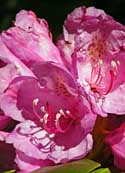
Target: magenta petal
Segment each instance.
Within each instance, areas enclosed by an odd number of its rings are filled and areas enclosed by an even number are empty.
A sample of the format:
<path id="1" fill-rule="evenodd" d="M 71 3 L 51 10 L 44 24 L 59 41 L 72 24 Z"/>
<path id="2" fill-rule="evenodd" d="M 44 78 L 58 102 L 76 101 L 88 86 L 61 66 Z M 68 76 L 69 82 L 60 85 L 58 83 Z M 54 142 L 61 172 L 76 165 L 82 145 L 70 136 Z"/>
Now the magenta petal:
<path id="1" fill-rule="evenodd" d="M 53 106 L 53 104 L 62 104 L 63 97 L 65 97 L 63 93 L 64 91 L 68 94 L 75 95 L 77 94 L 76 92 L 76 88 L 75 83 L 72 77 L 66 72 L 62 69 L 55 65 L 46 63 L 42 63 L 44 64 L 35 65 L 34 68 L 34 72 L 38 78 L 39 78 L 39 82 L 34 78 L 26 77 L 23 78 L 19 77 L 16 83 L 13 82 L 5 93 L 2 97 L 1 102 L 1 108 L 4 110 L 6 115 L 10 116 L 16 120 L 21 121 L 23 121 L 23 118 L 21 114 L 21 109 L 23 114 L 23 115 L 26 119 L 31 117 L 34 118 L 33 111 L 33 100 L 37 98 L 41 99 L 41 105 L 45 105 L 48 98 Z M 60 80 L 64 80 L 64 87 L 61 89 L 56 87 L 60 87 L 58 85 L 62 85 Z M 43 80 L 47 85 L 48 86 L 45 85 L 43 89 L 39 87 L 41 86 L 39 84 L 40 81 L 42 87 L 43 84 Z M 53 97 L 57 97 L 57 101 L 55 100 L 56 103 L 53 102 Z M 57 85 L 59 79 L 61 83 Z M 71 99 L 67 99 L 70 100 L 67 102 L 71 102 Z M 65 103 L 66 108 L 67 107 L 67 103 Z M 49 72 L 51 68 L 51 73 L 49 73 Z M 58 94 L 59 95 L 61 96 L 59 98 Z M 41 72 L 41 68 L 43 69 Z M 50 94 L 47 93 L 50 92 Z M 66 87 L 67 89 L 64 88 Z"/>
<path id="2" fill-rule="evenodd" d="M 76 90 L 77 84 L 71 73 L 68 72 L 66 68 L 62 65 L 52 62 L 44 62 L 42 63 L 36 63 L 32 66 L 32 70 L 37 77 L 41 85 L 44 85 L 53 90 L 54 90 L 57 84 L 57 83 L 61 83 L 63 81 L 67 88 L 68 89 L 70 90 L 71 88 L 71 92 L 77 92 L 77 88 Z M 51 87 L 51 83 L 53 83 L 52 85 Z M 51 74 L 50 72 L 51 70 Z"/>
<path id="3" fill-rule="evenodd" d="M 17 95 L 18 97 L 18 90 L 20 85 L 23 81 L 26 78 L 26 79 L 31 77 L 18 77 L 16 80 L 20 82 L 12 84 L 11 84 L 6 91 L 1 97 L 1 98 L 0 102 L 1 108 L 4 112 L 6 115 L 7 116 L 8 116 L 15 120 L 19 121 L 23 121 L 25 120 L 23 116 L 22 115 L 20 108 L 19 110 L 17 103 L 18 105 Z M 34 78 L 33 78 L 34 80 L 36 79 Z"/>
<path id="4" fill-rule="evenodd" d="M 93 7 L 86 8 L 84 5 L 83 7 L 79 7 L 77 8 L 67 16 L 67 18 L 64 24 L 64 25 L 68 31 L 69 32 L 72 34 L 75 33 L 79 32 L 80 30 L 78 32 L 78 28 L 81 27 L 82 30 L 82 24 L 83 26 L 85 22 L 89 24 L 90 21 L 90 24 L 94 24 L 94 21 L 95 23 L 97 19 L 98 21 L 98 17 L 101 16 L 106 16 L 105 12 L 103 10 L 97 9 Z"/>
<path id="5" fill-rule="evenodd" d="M 83 158 L 91 149 L 93 144 L 92 136 L 90 134 L 93 128 L 96 119 L 96 115 L 92 113 L 90 105 L 85 96 L 84 97 L 79 94 L 79 90 L 77 85 L 74 79 L 70 73 L 56 64 L 46 62 L 48 63 L 42 63 L 36 64 L 31 68 L 38 79 L 30 77 L 19 77 L 14 80 L 6 91 L 4 96 L 4 100 L 6 103 L 9 99 L 13 101 L 11 105 L 16 107 L 15 111 L 15 115 L 12 111 L 10 105 L 8 108 L 2 105 L 2 109 L 6 111 L 7 110 L 11 112 L 13 116 L 12 118 L 20 118 L 19 112 L 17 110 L 21 113 L 23 119 L 21 124 L 20 122 L 9 136 L 8 135 L 7 142 L 9 143 L 13 143 L 14 147 L 24 153 L 29 157 L 36 159 L 44 160 L 48 159 L 55 163 L 63 163 L 71 160 Z"/>

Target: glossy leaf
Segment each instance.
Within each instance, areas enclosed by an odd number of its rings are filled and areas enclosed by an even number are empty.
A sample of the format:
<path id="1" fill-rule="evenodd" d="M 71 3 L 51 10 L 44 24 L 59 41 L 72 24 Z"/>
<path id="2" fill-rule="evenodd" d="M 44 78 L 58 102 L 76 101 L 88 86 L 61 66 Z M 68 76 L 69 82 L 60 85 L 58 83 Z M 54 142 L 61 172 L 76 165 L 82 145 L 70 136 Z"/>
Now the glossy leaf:
<path id="1" fill-rule="evenodd" d="M 107 168 L 101 168 L 96 170 L 95 170 L 90 173 L 111 173 L 111 171 Z"/>
<path id="2" fill-rule="evenodd" d="M 7 171 L 2 172 L 4 173 L 15 173 L 17 171 L 15 170 L 11 170 Z"/>
<path id="3" fill-rule="evenodd" d="M 94 170 L 99 167 L 100 167 L 100 163 L 98 163 L 94 161 L 86 159 L 83 160 L 82 160 L 71 162 L 66 164 L 62 164 L 57 166 L 46 167 L 35 171 L 31 173 L 83 173 L 84 170 L 84 173 L 88 173 Z M 107 171 L 106 173 L 108 173 Z"/>

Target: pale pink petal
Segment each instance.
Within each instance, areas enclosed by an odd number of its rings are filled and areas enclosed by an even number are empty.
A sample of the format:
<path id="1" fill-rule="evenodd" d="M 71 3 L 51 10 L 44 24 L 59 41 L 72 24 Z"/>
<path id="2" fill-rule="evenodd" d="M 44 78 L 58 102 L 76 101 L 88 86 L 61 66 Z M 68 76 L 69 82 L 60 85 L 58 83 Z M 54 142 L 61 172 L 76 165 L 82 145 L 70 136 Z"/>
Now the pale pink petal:
<path id="1" fill-rule="evenodd" d="M 22 173 L 31 172 L 35 170 L 46 166 L 50 166 L 53 165 L 53 162 L 49 160 L 38 160 L 31 157 L 29 157 L 23 153 L 19 151 L 16 151 L 16 157 L 15 161 L 18 165 L 18 166 L 20 169 L 19 173 Z"/>
<path id="2" fill-rule="evenodd" d="M 68 150 L 64 150 L 66 149 L 62 147 L 64 146 L 55 146 L 55 151 L 52 152 L 52 154 L 50 154 L 50 159 L 51 159 L 56 163 L 65 163 L 69 161 L 69 160 L 80 159 L 87 155 L 88 152 L 92 149 L 93 143 L 92 135 L 88 134 L 79 144 L 74 147 L 73 147 Z"/>
<path id="3" fill-rule="evenodd" d="M 22 10 L 17 15 L 16 21 L 14 26 L 10 28 L 6 31 L 2 32 L 1 37 L 3 43 L 10 51 L 10 52 L 23 62 L 25 64 L 29 67 L 35 62 L 48 61 L 52 61 L 56 62 L 61 63 L 61 58 L 58 50 L 52 41 L 51 36 L 50 36 L 47 24 L 45 21 L 46 20 L 38 19 L 36 16 L 32 11 L 28 11 Z"/>
<path id="4" fill-rule="evenodd" d="M 125 90 L 125 84 L 120 85 L 116 90 L 115 90 L 109 94 L 108 94 L 103 103 L 102 107 L 105 112 L 108 112 L 117 114 L 121 114 L 121 115 L 125 114 L 125 96 L 124 98 Z"/>

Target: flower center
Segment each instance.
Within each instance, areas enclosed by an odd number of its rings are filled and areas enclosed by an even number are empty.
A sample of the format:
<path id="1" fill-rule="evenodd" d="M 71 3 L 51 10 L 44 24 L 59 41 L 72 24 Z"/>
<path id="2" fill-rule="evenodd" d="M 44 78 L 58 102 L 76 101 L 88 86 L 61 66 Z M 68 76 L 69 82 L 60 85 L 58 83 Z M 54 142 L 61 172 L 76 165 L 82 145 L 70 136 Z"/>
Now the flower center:
<path id="1" fill-rule="evenodd" d="M 95 35 L 92 40 L 92 44 L 88 47 L 88 55 L 93 63 L 97 62 L 99 60 L 97 59 L 102 59 L 107 46 L 107 44 L 105 40 L 98 34 L 99 35 Z"/>
<path id="2" fill-rule="evenodd" d="M 38 105 L 39 99 L 37 98 L 33 100 L 33 111 L 35 116 L 39 119 L 43 126 L 46 131 L 48 131 L 48 133 L 54 133 L 54 134 L 58 132 L 63 133 L 67 132 L 68 130 L 74 122 L 76 120 L 69 110 L 63 111 L 65 110 L 61 109 L 55 114 L 53 114 L 51 107 L 49 103 L 50 102 L 46 102 L 46 106 L 42 106 L 40 109 L 40 110 L 43 115 L 44 116 L 42 116 L 37 113 L 36 106 Z"/>

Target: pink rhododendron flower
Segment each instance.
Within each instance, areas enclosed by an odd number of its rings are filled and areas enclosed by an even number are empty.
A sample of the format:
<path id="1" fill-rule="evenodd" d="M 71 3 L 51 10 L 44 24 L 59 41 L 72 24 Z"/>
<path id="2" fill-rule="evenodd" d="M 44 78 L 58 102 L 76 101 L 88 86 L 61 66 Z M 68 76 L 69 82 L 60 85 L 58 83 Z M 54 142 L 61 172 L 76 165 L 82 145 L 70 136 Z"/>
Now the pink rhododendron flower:
<path id="1" fill-rule="evenodd" d="M 16 162 L 19 167 L 22 171 L 29 171 L 34 170 L 40 167 L 60 163 L 64 163 L 75 159 L 79 159 L 85 156 L 92 148 L 93 142 L 91 132 L 95 123 L 96 115 L 92 113 L 89 103 L 85 97 L 79 95 L 79 91 L 76 83 L 72 77 L 70 73 L 63 69 L 59 65 L 52 63 L 37 63 L 32 66 L 32 70 L 37 78 L 25 76 L 15 78 L 11 83 L 9 87 L 2 96 L 1 101 L 1 107 L 5 114 L 12 118 L 16 120 L 21 121 L 9 135 L 6 140 L 7 143 L 13 144 L 16 149 Z"/>
<path id="2" fill-rule="evenodd" d="M 125 27 L 120 24 L 102 10 L 97 9 L 93 7 L 79 7 L 69 14 L 64 23 L 64 33 L 58 38 L 58 49 L 52 41 L 52 36 L 49 31 L 47 22 L 43 19 L 37 18 L 34 12 L 30 11 L 22 10 L 16 15 L 16 19 L 13 26 L 6 31 L 3 31 L 0 36 L 0 171 L 5 171 L 9 169 L 14 169 L 19 173 L 31 172 L 41 167 L 49 166 L 62 163 L 66 163 L 70 161 L 80 159 L 87 155 L 93 146 L 93 139 L 91 133 L 93 129 L 97 115 L 105 116 L 109 115 L 103 123 L 109 122 L 111 127 L 107 128 L 108 123 L 104 126 L 108 129 L 99 128 L 103 132 L 107 134 L 106 141 L 113 153 L 116 166 L 125 171 L 124 163 L 125 161 L 124 149 L 125 141 L 125 124 L 124 120 L 125 108 L 125 80 L 124 76 L 125 72 Z M 100 117 L 100 122 L 104 118 Z M 96 133 L 96 129 L 92 134 Z"/>
<path id="3" fill-rule="evenodd" d="M 16 22 L 15 20 L 14 25 L 6 31 L 2 31 L 1 37 L 0 44 L 4 44 L 0 47 L 5 46 L 8 50 L 11 53 L 28 66 L 30 67 L 31 64 L 37 61 L 50 61 L 61 62 L 61 60 L 59 52 L 55 45 L 53 44 L 51 36 L 51 33 L 49 32 L 47 23 L 44 19 L 40 19 L 36 17 L 35 13 L 32 12 L 32 11 L 28 11 L 22 10 L 17 14 L 16 18 Z M 6 57 L 4 52 L 0 51 L 0 56 Z"/>
<path id="4" fill-rule="evenodd" d="M 114 130 L 107 136 L 105 140 L 106 142 L 110 147 L 113 153 L 114 157 L 114 162 L 116 166 L 123 170 L 125 170 L 125 151 L 124 153 L 125 147 L 125 123 L 123 122 L 121 126 L 118 128 Z"/>
<path id="5" fill-rule="evenodd" d="M 125 112 L 125 101 L 123 95 L 125 92 L 125 79 L 123 74 L 125 73 L 125 51 L 124 47 L 125 33 L 125 27 L 115 21 L 109 16 L 104 13 L 104 11 L 96 9 L 92 7 L 87 8 L 81 7 L 76 9 L 70 14 L 68 16 L 64 24 L 64 31 L 63 35 L 59 38 L 58 45 L 64 62 L 70 71 L 73 72 L 77 79 L 80 84 L 89 96 L 88 97 L 92 105 L 93 110 L 97 113 L 105 117 L 107 113 L 124 114 Z"/>
<path id="6" fill-rule="evenodd" d="M 37 78 L 31 68 L 33 63 L 38 62 L 49 61 L 53 61 L 57 63 L 62 63 L 59 52 L 55 45 L 53 44 L 51 34 L 48 29 L 47 22 L 43 19 L 38 19 L 33 12 L 29 11 L 22 10 L 17 14 L 16 19 L 14 26 L 7 30 L 3 32 L 0 36 L 0 79 L 1 77 L 0 84 L 0 130 L 5 130 L 9 125 L 9 131 L 13 129 L 15 125 L 20 121 L 25 123 L 27 119 L 22 113 L 19 108 L 17 109 L 18 100 L 16 90 L 9 89 L 9 95 L 8 100 L 4 99 L 4 96 L 8 87 L 11 83 L 14 78 L 22 76 L 29 77 L 33 77 L 33 83 L 35 84 L 36 80 L 34 79 Z M 25 150 L 24 154 L 21 149 L 17 147 L 16 150 L 16 162 L 21 170 L 23 172 L 29 172 L 40 167 L 49 165 L 53 165 L 54 163 L 53 161 L 47 158 L 38 158 L 40 159 L 34 157 L 37 150 L 37 145 L 36 148 L 36 152 L 34 148 L 33 153 L 33 157 L 27 155 Z M 92 139 L 91 135 L 86 139 L 90 138 L 90 145 L 86 151 L 85 150 L 86 154 L 92 147 Z M 13 126 L 11 119 L 18 120 Z M 25 144 L 25 140 L 30 138 L 26 137 L 23 142 L 23 146 L 28 144 Z M 31 117 L 31 124 L 35 122 Z M 44 73 L 44 68 L 39 70 Z M 44 82 L 44 78 L 40 82 Z M 51 79 L 47 82 L 51 83 Z M 10 144 L 6 144 L 9 148 Z M 29 116 L 29 113 L 25 115 Z M 30 90 L 30 92 L 33 91 L 34 90 Z M 48 67 L 48 71 L 50 70 Z M 33 106 L 31 103 L 31 107 Z M 8 140 L 11 143 L 15 142 L 11 142 Z M 63 66 L 63 64 L 60 65 Z M 30 101 L 33 102 L 33 100 Z M 10 134 L 11 137 L 11 131 Z M 8 169 L 8 167 L 5 168 Z M 31 82 L 32 84 L 32 79 Z"/>
<path id="7" fill-rule="evenodd" d="M 67 19 L 65 20 L 63 28 L 64 28 L 64 32 L 62 36 L 61 35 L 58 41 L 58 46 L 60 50 L 62 57 L 63 60 L 68 68 L 71 69 L 72 61 L 72 55 L 76 46 L 77 46 L 75 42 L 75 37 L 81 33 L 83 33 L 83 29 L 86 28 L 91 31 L 93 29 L 98 27 L 96 26 L 99 22 L 100 21 L 100 17 L 104 18 L 106 15 L 104 11 L 99 9 L 97 9 L 93 7 L 85 8 L 87 7 L 81 7 L 77 8 L 67 16 Z M 93 27 L 90 26 L 93 25 Z M 86 41 L 88 42 L 85 38 Z M 83 39 L 82 41 L 84 41 Z"/>
<path id="8" fill-rule="evenodd" d="M 35 77 L 34 73 L 33 73 L 29 67 L 30 67 L 33 62 L 40 61 L 55 61 L 59 63 L 61 62 L 61 60 L 58 49 L 56 47 L 52 42 L 51 33 L 49 32 L 47 22 L 43 19 L 38 19 L 35 14 L 31 11 L 27 11 L 23 10 L 17 14 L 16 19 L 16 20 L 13 27 L 12 27 L 6 31 L 2 32 L 0 36 L 0 101 L 2 95 L 13 79 L 16 77 L 24 75 L 27 76 L 31 76 Z M 3 129 L 9 121 L 11 117 L 6 116 L 4 111 L 4 113 L 0 117 L 0 123 L 1 121 L 0 129 Z M 14 112 L 14 106 L 13 109 L 13 114 Z"/>

